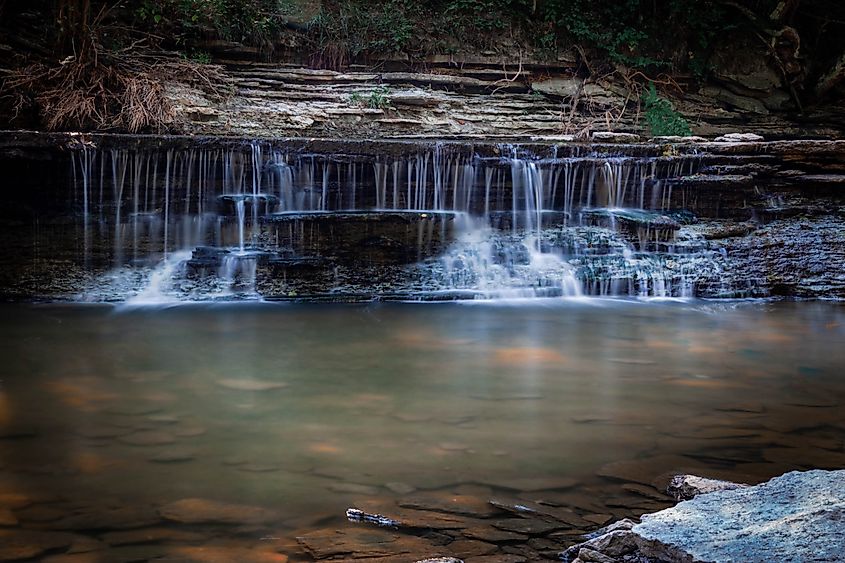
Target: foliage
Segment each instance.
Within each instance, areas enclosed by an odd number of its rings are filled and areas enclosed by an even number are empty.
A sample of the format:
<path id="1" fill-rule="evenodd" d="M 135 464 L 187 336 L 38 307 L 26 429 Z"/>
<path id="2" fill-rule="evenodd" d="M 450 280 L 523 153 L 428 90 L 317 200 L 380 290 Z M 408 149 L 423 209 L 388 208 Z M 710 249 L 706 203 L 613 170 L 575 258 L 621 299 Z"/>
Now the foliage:
<path id="1" fill-rule="evenodd" d="M 594 2 L 590 0 L 550 0 L 545 3 L 544 18 L 575 42 L 604 53 L 611 62 L 637 68 L 662 68 L 673 67 L 683 70 L 688 68 L 701 77 L 706 71 L 706 62 L 716 36 L 735 26 L 717 0 L 622 0 L 615 2 Z"/>
<path id="2" fill-rule="evenodd" d="M 379 87 L 372 91 L 367 99 L 367 106 L 373 109 L 384 109 L 390 106 L 391 101 L 388 95 L 389 91 L 387 87 Z"/>
<path id="3" fill-rule="evenodd" d="M 736 9 L 727 7 L 723 0 L 619 0 L 611 3 L 588 0 L 386 0 L 377 3 L 366 0 L 324 0 L 319 14 L 307 27 L 306 39 L 313 49 L 312 65 L 338 69 L 357 59 L 401 53 L 417 56 L 453 52 L 456 46 L 488 49 L 514 43 L 534 47 L 543 58 L 554 59 L 558 48 L 576 44 L 595 54 L 590 58 L 605 59 L 611 63 L 639 69 L 688 71 L 698 78 L 704 78 L 708 70 L 707 62 L 717 36 L 736 25 Z M 210 35 L 259 46 L 271 43 L 285 32 L 286 18 L 297 11 L 295 0 L 127 0 L 127 5 L 133 6 L 136 22 L 188 46 L 195 39 Z M 770 8 L 764 6 L 758 10 L 762 13 Z"/>
<path id="4" fill-rule="evenodd" d="M 670 101 L 658 95 L 654 83 L 650 83 L 648 89 L 642 97 L 645 111 L 645 119 L 653 136 L 690 136 L 692 133 L 688 123 L 681 114 L 676 111 Z"/>
<path id="5" fill-rule="evenodd" d="M 320 13 L 309 25 L 309 38 L 313 45 L 312 66 L 339 69 L 345 67 L 352 59 L 373 54 L 391 54 L 410 50 L 415 33 L 414 21 L 422 19 L 421 3 L 409 0 L 389 0 L 379 5 L 358 0 L 342 0 L 331 8 L 324 6 Z"/>
<path id="6" fill-rule="evenodd" d="M 195 63 L 203 65 L 211 63 L 211 56 L 208 52 L 199 50 L 195 50 L 188 53 L 181 53 L 181 58 L 187 61 L 191 61 Z"/>
<path id="7" fill-rule="evenodd" d="M 527 0 L 448 0 L 442 8 L 448 27 L 455 31 L 473 33 L 492 33 L 504 31 L 515 20 L 521 19 L 521 15 L 529 12 L 532 4 Z M 466 38 L 470 43 L 473 36 L 467 36 Z"/>
<path id="8" fill-rule="evenodd" d="M 162 28 L 167 27 L 176 30 L 175 41 L 185 43 L 197 38 L 210 30 L 224 39 L 256 45 L 269 41 L 280 31 L 285 13 L 284 4 L 276 0 L 135 0 L 135 17 L 139 26 L 145 26 L 160 32 Z"/>
<path id="9" fill-rule="evenodd" d="M 389 95 L 389 88 L 380 86 L 375 89 L 366 95 L 359 92 L 353 92 L 349 97 L 349 104 L 362 107 L 367 107 L 371 109 L 386 109 L 390 107 L 391 103 Z"/>

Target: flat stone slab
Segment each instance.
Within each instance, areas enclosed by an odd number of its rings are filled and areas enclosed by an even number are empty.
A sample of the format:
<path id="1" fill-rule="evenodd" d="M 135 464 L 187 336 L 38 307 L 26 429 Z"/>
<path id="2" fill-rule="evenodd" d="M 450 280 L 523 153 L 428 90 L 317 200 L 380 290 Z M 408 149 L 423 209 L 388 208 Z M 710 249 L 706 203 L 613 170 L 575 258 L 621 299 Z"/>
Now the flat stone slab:
<path id="1" fill-rule="evenodd" d="M 123 507 L 121 508 L 105 508 L 72 515 L 51 523 L 50 527 L 59 530 L 124 530 L 147 527 L 158 524 L 161 519 L 152 507 Z"/>
<path id="2" fill-rule="evenodd" d="M 299 544 L 316 559 L 341 558 L 349 559 L 364 558 L 375 558 L 405 555 L 415 555 L 414 559 L 441 556 L 437 547 L 420 538 L 393 533 L 385 531 L 365 528 L 341 530 L 323 530 L 296 537 Z"/>
<path id="3" fill-rule="evenodd" d="M 288 557 L 284 554 L 239 547 L 217 546 L 187 546 L 174 548 L 169 550 L 167 558 L 186 563 L 227 563 L 237 561 L 241 563 L 287 563 Z"/>
<path id="4" fill-rule="evenodd" d="M 0 561 L 12 561 L 32 559 L 41 555 L 51 550 L 65 548 L 71 545 L 77 536 L 69 533 L 27 530 L 0 530 Z"/>
<path id="5" fill-rule="evenodd" d="M 260 507 L 225 503 L 207 499 L 193 498 L 179 500 L 161 507 L 159 512 L 165 519 L 186 524 L 222 524 L 226 525 L 261 524 L 272 522 L 278 518 L 278 514 L 273 511 Z"/>
<path id="6" fill-rule="evenodd" d="M 108 544 L 113 546 L 122 545 L 157 543 L 201 542 L 207 538 L 204 535 L 192 532 L 167 528 L 147 528 L 143 529 L 111 532 L 102 535 L 101 539 Z"/>
<path id="7" fill-rule="evenodd" d="M 218 380 L 218 384 L 223 387 L 234 390 L 256 392 L 263 391 L 267 391 L 285 388 L 288 384 L 283 382 L 267 381 L 243 378 L 230 378 Z"/>
<path id="8" fill-rule="evenodd" d="M 400 507 L 427 511 L 431 511 L 485 518 L 495 515 L 499 511 L 488 503 L 485 499 L 469 495 L 450 494 L 441 492 L 431 492 L 405 497 L 398 503 Z"/>
<path id="9" fill-rule="evenodd" d="M 119 438 L 119 441 L 127 445 L 138 446 L 155 446 L 172 444 L 176 442 L 176 438 L 171 434 L 163 432 L 151 431 L 141 431 Z"/>
<path id="10" fill-rule="evenodd" d="M 841 560 L 845 525 L 845 470 L 831 471 L 814 470 L 806 472 L 791 472 L 756 486 L 703 494 L 669 509 L 642 517 L 642 522 L 631 530 L 643 539 L 666 545 L 688 555 L 692 561 L 720 562 L 735 561 L 753 562 L 774 561 L 784 562 Z"/>

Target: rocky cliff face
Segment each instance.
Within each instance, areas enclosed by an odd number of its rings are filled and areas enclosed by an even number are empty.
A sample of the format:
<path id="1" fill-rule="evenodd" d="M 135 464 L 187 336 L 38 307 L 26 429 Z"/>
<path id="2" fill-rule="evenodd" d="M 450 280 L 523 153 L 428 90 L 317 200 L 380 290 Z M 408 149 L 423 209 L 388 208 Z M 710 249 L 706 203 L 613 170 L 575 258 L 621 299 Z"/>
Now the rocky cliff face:
<path id="1" fill-rule="evenodd" d="M 262 63 L 239 60 L 223 61 L 236 93 L 224 102 L 212 100 L 200 91 L 177 84 L 170 85 L 169 94 L 177 110 L 179 128 L 192 134 L 213 135 L 309 136 L 359 138 L 394 137 L 491 137 L 520 139 L 567 135 L 587 138 L 591 132 L 609 130 L 648 134 L 635 94 L 611 79 L 591 79 L 578 76 L 575 62 L 560 61 L 553 63 L 530 59 L 514 62 L 491 56 L 457 58 L 432 56 L 422 71 L 408 69 L 406 63 L 387 64 L 378 71 L 354 66 L 345 71 L 313 70 L 290 64 Z M 838 138 L 845 120 L 835 108 L 810 109 L 799 116 L 795 102 L 776 74 L 756 53 L 734 60 L 726 53 L 715 83 L 677 99 L 674 104 L 688 118 L 695 133 L 710 137 L 745 129 L 774 138 L 795 137 Z"/>

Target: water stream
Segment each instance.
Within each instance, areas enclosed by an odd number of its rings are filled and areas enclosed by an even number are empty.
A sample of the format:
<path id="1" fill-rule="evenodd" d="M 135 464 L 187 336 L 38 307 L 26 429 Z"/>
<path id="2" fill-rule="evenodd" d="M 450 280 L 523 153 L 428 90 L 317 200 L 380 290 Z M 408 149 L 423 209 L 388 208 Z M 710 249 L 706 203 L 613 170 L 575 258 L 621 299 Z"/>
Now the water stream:
<path id="1" fill-rule="evenodd" d="M 150 280 L 156 288 L 98 282 L 88 285 L 79 297 L 94 302 L 156 291 L 162 299 L 195 300 L 241 297 L 280 297 L 313 293 L 345 294 L 386 292 L 337 274 L 344 266 L 316 221 L 331 222 L 340 215 L 365 214 L 375 235 L 356 243 L 380 250 L 417 245 L 401 254 L 418 259 L 375 263 L 376 275 L 394 280 L 388 293 L 409 298 L 440 294 L 488 298 L 506 295 L 575 296 L 579 295 L 673 297 L 697 295 L 698 286 L 715 283 L 723 263 L 720 252 L 671 217 L 684 206 L 672 184 L 700 167 L 698 155 L 636 156 L 591 153 L 539 158 L 514 146 L 502 146 L 497 157 L 450 152 L 441 145 L 406 156 L 365 158 L 352 155 L 309 155 L 255 142 L 241 147 L 172 149 L 161 152 L 124 149 L 98 150 L 85 147 L 72 154 L 76 199 L 81 201 L 84 263 L 91 263 L 92 245 L 110 271 L 104 280 Z M 313 264 L 323 259 L 327 276 L 336 280 L 302 288 L 293 281 L 301 274 L 293 270 L 297 259 Z M 416 241 L 380 225 L 384 214 L 420 222 Z M 183 259 L 188 268 L 173 268 L 170 254 L 193 252 L 193 259 Z M 219 286 L 250 285 L 241 291 L 218 291 Z M 115 271 L 131 269 L 135 275 L 115 276 Z M 431 247 L 436 221 L 438 250 Z M 284 273 L 266 266 L 285 263 Z M 311 238 L 307 249 L 296 242 Z"/>
<path id="2" fill-rule="evenodd" d="M 6 260 L 16 281 L 3 290 L 52 303 L 0 305 L 0 558 L 60 556 L 59 561 L 305 561 L 333 559 L 411 563 L 427 556 L 453 556 L 472 562 L 557 559 L 559 551 L 606 522 L 668 507 L 664 480 L 675 471 L 755 483 L 794 469 L 845 467 L 844 311 L 840 302 L 787 302 L 696 299 L 742 295 L 719 239 L 696 227 L 695 208 L 718 218 L 728 205 L 744 206 L 743 193 L 713 186 L 706 167 L 734 157 L 655 152 L 651 146 L 592 152 L 577 146 L 547 147 L 538 153 L 507 145 L 393 144 L 381 154 L 294 151 L 287 143 L 257 142 L 153 149 L 77 147 L 70 151 L 68 183 L 49 187 L 8 222 Z M 350 506 L 392 519 L 384 530 L 343 517 Z"/>

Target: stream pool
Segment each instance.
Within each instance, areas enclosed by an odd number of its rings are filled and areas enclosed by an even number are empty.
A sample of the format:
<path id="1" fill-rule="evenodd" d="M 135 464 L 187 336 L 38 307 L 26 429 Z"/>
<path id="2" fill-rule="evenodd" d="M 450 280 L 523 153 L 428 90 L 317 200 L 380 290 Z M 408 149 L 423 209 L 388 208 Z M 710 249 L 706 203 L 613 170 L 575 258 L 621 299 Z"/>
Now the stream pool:
<path id="1" fill-rule="evenodd" d="M 419 555 L 459 555 L 467 561 L 549 556 L 577 535 L 609 520 L 655 511 L 672 503 L 658 492 L 670 472 L 683 471 L 755 483 L 790 470 L 845 467 L 845 306 L 836 302 L 545 300 L 524 301 L 361 305 L 238 303 L 161 308 L 65 304 L 2 304 L 0 384 L 0 516 L 1 560 L 10 560 L 12 543 L 32 557 L 62 556 L 55 561 L 202 560 L 278 561 L 331 557 L 389 557 L 383 561 L 415 561 Z M 521 539 L 483 539 L 460 532 L 504 517 L 488 501 L 514 505 L 523 501 L 571 515 L 568 524 Z M 450 515 L 469 520 L 453 528 L 431 525 L 407 535 L 376 529 L 345 521 L 347 507 L 420 519 Z M 403 536 L 387 548 L 378 533 Z"/>

